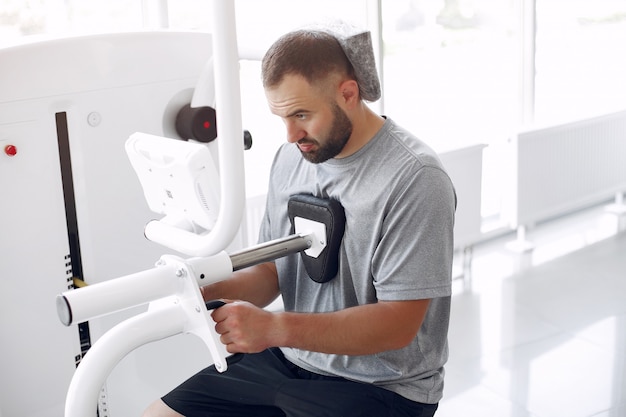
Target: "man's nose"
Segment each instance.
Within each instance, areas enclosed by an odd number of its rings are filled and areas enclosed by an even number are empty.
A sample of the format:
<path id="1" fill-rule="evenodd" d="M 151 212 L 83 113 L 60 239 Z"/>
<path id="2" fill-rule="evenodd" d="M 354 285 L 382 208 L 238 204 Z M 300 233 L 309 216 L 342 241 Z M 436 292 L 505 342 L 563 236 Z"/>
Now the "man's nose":
<path id="1" fill-rule="evenodd" d="M 306 136 L 306 132 L 295 124 L 296 123 L 292 123 L 288 122 L 286 125 L 287 133 L 287 141 L 290 143 L 295 143 Z"/>

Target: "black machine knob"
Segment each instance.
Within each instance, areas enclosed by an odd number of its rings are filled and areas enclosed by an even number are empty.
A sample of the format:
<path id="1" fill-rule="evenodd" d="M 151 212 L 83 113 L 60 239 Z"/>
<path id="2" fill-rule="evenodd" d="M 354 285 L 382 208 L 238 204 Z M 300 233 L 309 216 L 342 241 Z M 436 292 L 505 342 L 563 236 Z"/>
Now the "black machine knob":
<path id="1" fill-rule="evenodd" d="M 217 135 L 216 118 L 216 111 L 212 107 L 207 106 L 192 108 L 190 104 L 186 104 L 179 112 L 177 116 L 175 125 L 178 135 L 184 140 L 193 139 L 205 143 L 209 143 L 216 139 Z M 243 134 L 244 146 L 244 150 L 249 150 L 252 146 L 252 136 L 248 130 L 244 130 Z"/>
<path id="2" fill-rule="evenodd" d="M 251 133 L 247 130 L 244 130 L 244 150 L 247 150 L 251 149 L 253 142 Z"/>
<path id="3" fill-rule="evenodd" d="M 206 106 L 192 108 L 190 104 L 186 104 L 179 112 L 176 118 L 176 130 L 180 137 L 185 140 L 190 139 L 194 139 L 200 142 L 207 143 L 211 142 L 217 137 L 216 118 L 216 112 L 212 107 Z"/>

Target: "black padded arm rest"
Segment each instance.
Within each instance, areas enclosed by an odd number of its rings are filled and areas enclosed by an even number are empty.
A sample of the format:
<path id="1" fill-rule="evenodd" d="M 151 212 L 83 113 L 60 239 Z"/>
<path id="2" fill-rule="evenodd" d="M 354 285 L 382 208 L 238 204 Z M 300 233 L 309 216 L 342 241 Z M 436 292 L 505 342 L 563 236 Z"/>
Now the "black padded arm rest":
<path id="1" fill-rule="evenodd" d="M 319 198 L 312 195 L 299 194 L 291 197 L 288 203 L 288 214 L 291 222 L 292 234 L 295 233 L 294 218 L 299 217 L 322 223 L 326 226 L 326 246 L 316 259 L 301 252 L 301 257 L 308 275 L 314 281 L 320 283 L 328 282 L 336 276 L 339 268 L 339 251 L 345 228 L 345 214 L 343 206 L 336 200 Z"/>

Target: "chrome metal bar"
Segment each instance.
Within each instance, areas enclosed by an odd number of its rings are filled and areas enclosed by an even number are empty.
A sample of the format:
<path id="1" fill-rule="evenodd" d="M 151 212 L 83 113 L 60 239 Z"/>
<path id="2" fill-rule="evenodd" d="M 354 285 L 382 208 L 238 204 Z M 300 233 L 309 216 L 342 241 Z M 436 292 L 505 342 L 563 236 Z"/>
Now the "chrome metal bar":
<path id="1" fill-rule="evenodd" d="M 312 235 L 295 234 L 284 238 L 274 240 L 250 247 L 241 251 L 230 254 L 233 270 L 235 271 L 264 262 L 273 260 L 290 254 L 299 252 L 309 248 L 312 243 Z"/>

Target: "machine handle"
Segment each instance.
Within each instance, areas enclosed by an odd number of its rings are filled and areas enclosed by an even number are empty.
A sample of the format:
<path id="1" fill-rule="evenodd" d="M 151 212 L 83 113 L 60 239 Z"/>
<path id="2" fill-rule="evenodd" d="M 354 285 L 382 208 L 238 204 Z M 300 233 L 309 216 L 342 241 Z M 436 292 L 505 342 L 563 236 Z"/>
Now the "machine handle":
<path id="1" fill-rule="evenodd" d="M 207 310 L 214 310 L 221 307 L 226 304 L 224 301 L 220 300 L 211 300 L 207 302 L 206 301 L 206 306 Z"/>

